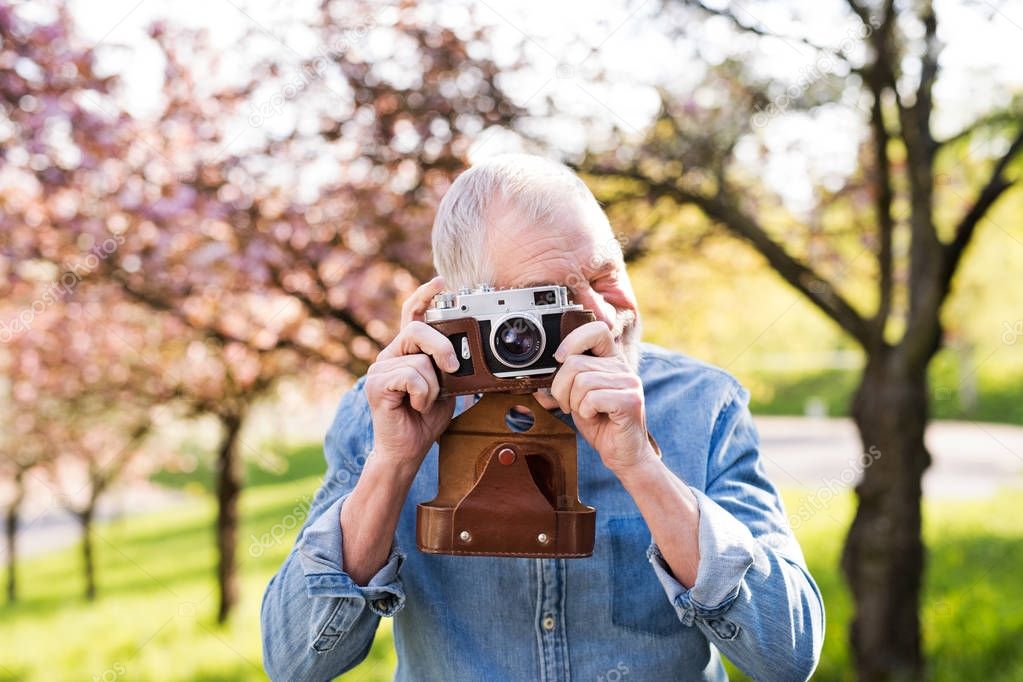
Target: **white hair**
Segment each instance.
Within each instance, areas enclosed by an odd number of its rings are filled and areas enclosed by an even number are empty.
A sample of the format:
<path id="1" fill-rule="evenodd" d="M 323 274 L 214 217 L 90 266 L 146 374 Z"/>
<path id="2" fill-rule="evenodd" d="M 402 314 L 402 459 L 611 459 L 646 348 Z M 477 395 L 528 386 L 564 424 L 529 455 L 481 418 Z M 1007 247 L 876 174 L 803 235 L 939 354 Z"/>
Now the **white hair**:
<path id="1" fill-rule="evenodd" d="M 566 209 L 580 206 L 588 213 L 607 225 L 607 219 L 592 193 L 577 175 L 565 165 L 542 157 L 525 154 L 501 154 L 474 165 L 458 176 L 441 201 L 433 224 L 432 241 L 434 264 L 437 272 L 445 278 L 447 288 L 454 289 L 493 282 L 493 270 L 486 249 L 489 212 L 496 204 L 513 210 L 526 226 L 549 226 Z"/>

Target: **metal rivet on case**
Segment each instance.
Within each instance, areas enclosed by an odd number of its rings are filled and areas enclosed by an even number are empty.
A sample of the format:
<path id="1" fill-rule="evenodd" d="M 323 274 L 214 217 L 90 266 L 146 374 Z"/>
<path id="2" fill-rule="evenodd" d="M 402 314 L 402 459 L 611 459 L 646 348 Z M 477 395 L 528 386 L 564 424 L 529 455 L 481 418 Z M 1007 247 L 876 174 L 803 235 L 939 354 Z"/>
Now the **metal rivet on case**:
<path id="1" fill-rule="evenodd" d="M 460 531 L 459 538 L 460 540 L 467 543 L 471 541 L 472 537 L 470 532 L 466 530 Z"/>
<path id="2" fill-rule="evenodd" d="M 538 534 L 537 539 L 540 544 L 546 544 L 549 542 L 549 538 L 547 534 L 545 533 L 542 533 Z"/>
<path id="3" fill-rule="evenodd" d="M 503 465 L 510 465 L 514 463 L 517 457 L 515 451 L 509 448 L 502 448 L 498 454 L 498 460 Z"/>

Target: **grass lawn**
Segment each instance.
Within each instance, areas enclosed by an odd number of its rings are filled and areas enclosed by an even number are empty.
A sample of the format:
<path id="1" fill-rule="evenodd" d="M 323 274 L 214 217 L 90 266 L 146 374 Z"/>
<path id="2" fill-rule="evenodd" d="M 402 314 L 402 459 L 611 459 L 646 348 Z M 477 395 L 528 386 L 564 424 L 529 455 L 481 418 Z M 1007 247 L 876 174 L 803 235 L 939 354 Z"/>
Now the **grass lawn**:
<path id="1" fill-rule="evenodd" d="M 213 498 L 205 493 L 196 494 L 194 502 L 176 510 L 103 524 L 97 530 L 99 599 L 94 605 L 83 602 L 78 549 L 72 548 L 25 562 L 20 569 L 22 602 L 0 609 L 0 680 L 262 680 L 258 613 L 262 589 L 291 546 L 296 530 L 262 552 L 251 552 L 253 534 L 258 537 L 289 516 L 300 516 L 317 485 L 321 454 L 316 446 L 292 451 L 288 470 L 277 477 L 253 471 L 242 502 L 244 524 L 240 551 L 243 600 L 230 625 L 220 629 L 214 622 L 217 596 L 214 589 Z M 925 633 L 933 680 L 1023 680 L 1023 583 L 1019 568 L 1023 563 L 1023 492 L 1016 491 L 982 502 L 928 504 L 926 511 L 927 538 L 931 548 L 924 608 Z M 852 513 L 851 497 L 837 499 L 800 527 L 799 536 L 827 603 L 828 632 L 823 659 L 816 680 L 852 680 L 844 637 L 851 604 L 837 569 L 842 538 Z M 384 620 L 368 661 L 346 680 L 390 680 L 394 664 L 388 620 Z M 786 492 L 789 508 L 799 505 L 800 491 Z"/>
<path id="2" fill-rule="evenodd" d="M 829 370 L 817 372 L 761 372 L 742 375 L 741 379 L 752 392 L 751 409 L 755 415 L 797 415 L 804 414 L 807 403 L 812 400 L 820 402 L 829 416 L 848 416 L 850 403 L 860 378 L 860 372 L 849 370 Z M 1023 380 L 1018 372 L 999 374 L 984 368 L 977 383 L 975 400 L 970 403 L 966 401 L 959 377 L 948 364 L 936 363 L 930 371 L 931 410 L 933 419 L 966 419 L 993 423 L 1023 424 Z"/>

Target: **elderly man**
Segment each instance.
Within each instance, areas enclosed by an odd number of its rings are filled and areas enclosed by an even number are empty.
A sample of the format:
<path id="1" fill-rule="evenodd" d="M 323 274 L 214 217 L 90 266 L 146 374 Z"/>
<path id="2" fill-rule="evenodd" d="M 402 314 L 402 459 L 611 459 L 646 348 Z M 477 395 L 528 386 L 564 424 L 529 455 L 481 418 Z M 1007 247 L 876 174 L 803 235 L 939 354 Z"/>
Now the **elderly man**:
<path id="1" fill-rule="evenodd" d="M 506 155 L 474 166 L 456 179 L 438 209 L 433 232 L 434 261 L 441 276 L 421 287 L 403 306 L 401 331 L 341 402 L 325 443 L 328 473 L 294 549 L 267 588 L 262 609 L 265 666 L 274 680 L 325 680 L 352 669 L 367 656 L 381 616 L 392 617 L 400 680 L 724 680 L 721 653 L 757 680 L 801 680 L 810 677 L 820 654 L 824 627 L 822 599 L 789 528 L 777 492 L 765 476 L 744 389 L 726 372 L 639 340 L 638 307 L 617 241 L 603 212 L 585 185 L 565 166 L 527 155 Z M 441 399 L 432 360 L 444 371 L 459 366 L 450 342 L 421 319 L 435 293 L 483 282 L 502 288 L 557 283 L 568 286 L 573 298 L 597 316 L 565 337 L 555 355 L 562 365 L 550 390 L 535 394 L 539 402 L 578 431 L 580 499 L 598 509 L 595 550 L 585 559 L 520 559 L 427 555 L 415 545 L 416 503 L 431 499 L 437 490 L 437 438 L 470 400 Z"/>

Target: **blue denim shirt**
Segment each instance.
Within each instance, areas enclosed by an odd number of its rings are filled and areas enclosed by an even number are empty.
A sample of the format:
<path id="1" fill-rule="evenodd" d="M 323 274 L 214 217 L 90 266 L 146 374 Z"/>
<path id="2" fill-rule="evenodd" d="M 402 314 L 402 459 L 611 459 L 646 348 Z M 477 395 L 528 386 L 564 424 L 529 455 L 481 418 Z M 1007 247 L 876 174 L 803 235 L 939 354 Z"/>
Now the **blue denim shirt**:
<path id="1" fill-rule="evenodd" d="M 343 570 L 339 513 L 372 448 L 372 424 L 361 380 L 343 398 L 325 442 L 328 473 L 292 552 L 266 590 L 262 608 L 264 665 L 273 680 L 328 680 L 356 666 L 368 653 L 381 616 L 392 617 L 399 680 L 725 680 L 720 653 L 757 680 L 803 680 L 814 670 L 824 638 L 823 602 L 789 527 L 776 490 L 765 476 L 745 390 L 726 372 L 649 344 L 643 344 L 639 371 L 645 392 L 648 427 L 660 446 L 666 465 L 690 486 L 698 499 L 700 559 L 696 583 L 688 590 L 673 578 L 632 498 L 584 439 L 578 438 L 580 499 L 598 509 L 594 555 L 584 559 L 520 559 L 426 555 L 415 547 L 416 504 L 433 498 L 437 488 L 437 445 L 431 448 L 404 504 L 389 560 L 365 586 L 356 585 Z"/>

